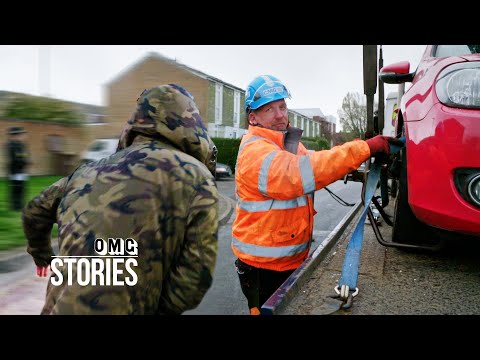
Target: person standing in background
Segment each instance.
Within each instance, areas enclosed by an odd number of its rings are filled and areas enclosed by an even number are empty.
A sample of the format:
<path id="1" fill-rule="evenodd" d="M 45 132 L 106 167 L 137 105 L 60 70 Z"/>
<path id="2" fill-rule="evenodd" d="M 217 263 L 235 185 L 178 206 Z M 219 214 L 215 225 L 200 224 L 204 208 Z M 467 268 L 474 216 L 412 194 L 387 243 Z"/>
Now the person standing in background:
<path id="1" fill-rule="evenodd" d="M 12 127 L 8 129 L 8 139 L 6 152 L 8 157 L 7 164 L 7 172 L 10 184 L 10 208 L 14 211 L 21 211 L 24 205 L 25 192 L 28 176 L 26 170 L 30 163 L 30 157 L 26 143 L 26 131 L 21 127 Z"/>

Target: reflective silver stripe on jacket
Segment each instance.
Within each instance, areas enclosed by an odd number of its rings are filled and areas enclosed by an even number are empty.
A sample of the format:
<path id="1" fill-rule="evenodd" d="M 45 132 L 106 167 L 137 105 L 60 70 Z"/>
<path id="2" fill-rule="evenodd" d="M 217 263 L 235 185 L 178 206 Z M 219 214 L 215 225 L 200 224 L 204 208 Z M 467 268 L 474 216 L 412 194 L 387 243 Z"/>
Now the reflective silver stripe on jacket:
<path id="1" fill-rule="evenodd" d="M 297 245 L 284 246 L 280 246 L 270 247 L 244 243 L 235 238 L 232 238 L 232 245 L 242 253 L 254 256 L 263 257 L 277 258 L 282 257 L 292 256 L 302 252 L 308 249 L 308 245 L 310 240 L 308 240 L 301 244 Z"/>
<path id="2" fill-rule="evenodd" d="M 309 155 L 305 155 L 300 157 L 300 168 L 304 193 L 305 194 L 311 193 L 315 191 L 315 180 L 313 170 L 311 165 Z"/>
<path id="3" fill-rule="evenodd" d="M 265 158 L 262 163 L 258 178 L 258 189 L 264 196 L 268 196 L 267 193 L 267 187 L 268 175 L 273 157 L 280 151 L 271 151 Z"/>
<path id="4" fill-rule="evenodd" d="M 288 200 L 273 200 L 273 199 L 261 201 L 246 201 L 238 200 L 237 203 L 240 208 L 241 209 L 248 212 L 259 212 L 271 210 L 279 210 L 290 209 L 308 205 L 308 203 L 305 195 L 297 198 Z"/>

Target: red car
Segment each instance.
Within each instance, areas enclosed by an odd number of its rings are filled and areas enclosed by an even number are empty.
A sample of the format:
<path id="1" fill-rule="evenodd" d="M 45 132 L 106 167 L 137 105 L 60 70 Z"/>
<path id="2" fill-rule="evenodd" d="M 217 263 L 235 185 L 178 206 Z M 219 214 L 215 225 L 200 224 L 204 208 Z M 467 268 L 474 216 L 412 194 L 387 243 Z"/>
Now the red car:
<path id="1" fill-rule="evenodd" d="M 395 127 L 396 134 L 406 136 L 406 145 L 400 156 L 398 192 L 396 198 L 392 241 L 399 243 L 408 243 L 419 244 L 430 238 L 446 235 L 457 237 L 462 233 L 480 239 L 480 45 L 428 45 L 415 72 L 410 72 L 410 65 L 407 61 L 393 64 L 382 68 L 379 75 L 381 80 L 390 84 L 413 83 L 402 97 Z"/>

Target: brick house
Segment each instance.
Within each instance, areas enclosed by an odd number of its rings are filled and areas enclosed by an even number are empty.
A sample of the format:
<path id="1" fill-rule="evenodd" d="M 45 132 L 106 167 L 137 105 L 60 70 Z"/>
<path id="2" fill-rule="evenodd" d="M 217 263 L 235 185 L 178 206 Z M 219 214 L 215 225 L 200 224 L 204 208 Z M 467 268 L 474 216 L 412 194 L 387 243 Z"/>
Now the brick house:
<path id="1" fill-rule="evenodd" d="M 175 83 L 186 88 L 194 97 L 202 118 L 213 137 L 220 137 L 239 138 L 245 131 L 245 117 L 242 111 L 245 95 L 245 91 L 242 89 L 156 53 L 148 53 L 146 56 L 120 74 L 106 85 L 108 124 L 105 128 L 104 137 L 117 137 L 120 133 L 125 121 L 129 119 L 134 109 L 135 102 L 143 90 L 149 88 L 163 84 Z"/>

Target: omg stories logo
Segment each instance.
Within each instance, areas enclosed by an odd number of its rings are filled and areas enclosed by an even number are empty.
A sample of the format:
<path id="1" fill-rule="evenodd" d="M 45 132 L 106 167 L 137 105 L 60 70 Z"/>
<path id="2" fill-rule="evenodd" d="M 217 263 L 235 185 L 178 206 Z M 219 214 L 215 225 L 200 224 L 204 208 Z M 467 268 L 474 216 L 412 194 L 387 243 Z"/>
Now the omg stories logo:
<path id="1" fill-rule="evenodd" d="M 131 286 L 137 285 L 138 277 L 134 269 L 138 265 L 137 261 L 138 253 L 138 242 L 131 238 L 108 238 L 108 242 L 101 238 L 97 238 L 94 243 L 94 250 L 99 255 L 79 256 L 55 256 L 51 263 L 51 269 L 54 274 L 50 278 L 52 285 L 59 286 L 63 284 L 65 273 L 68 285 L 72 285 L 74 280 L 73 269 L 76 268 L 76 282 L 81 286 L 93 285 L 122 286 L 126 285 Z M 128 274 L 124 275 L 124 268 Z"/>

